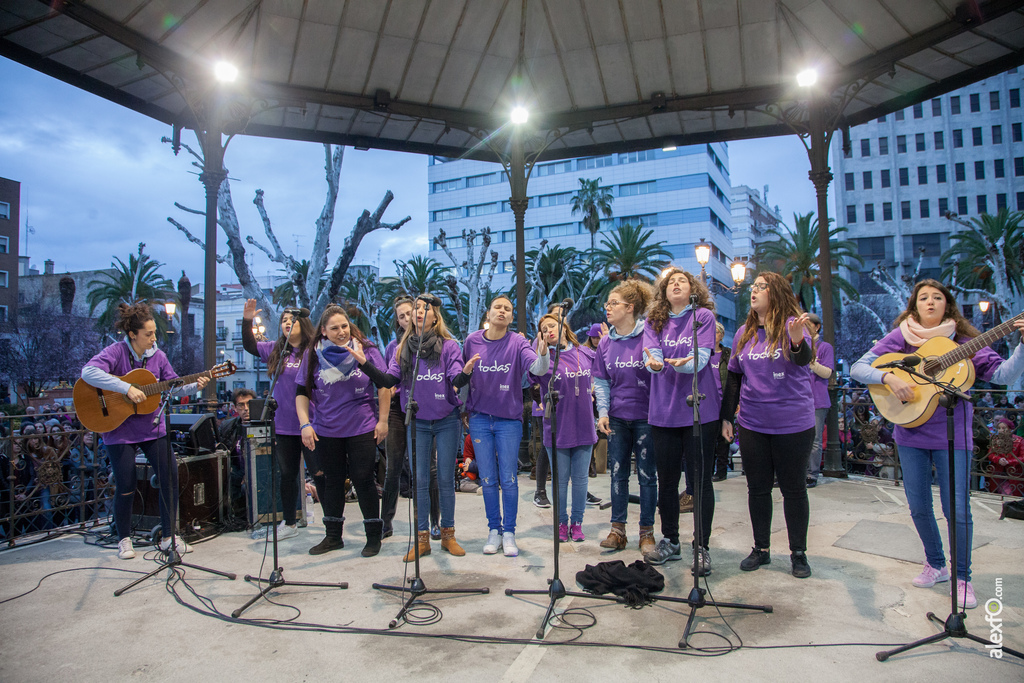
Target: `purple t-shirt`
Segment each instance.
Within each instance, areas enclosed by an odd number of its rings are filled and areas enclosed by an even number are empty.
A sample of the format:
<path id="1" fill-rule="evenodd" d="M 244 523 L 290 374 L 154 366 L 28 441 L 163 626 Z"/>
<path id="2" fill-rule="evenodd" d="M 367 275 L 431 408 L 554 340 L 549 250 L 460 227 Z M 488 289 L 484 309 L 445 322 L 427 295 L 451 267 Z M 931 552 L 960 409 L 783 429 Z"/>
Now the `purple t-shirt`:
<path id="1" fill-rule="evenodd" d="M 612 339 L 610 334 L 601 339 L 597 346 L 594 370 L 594 377 L 608 381 L 609 389 L 609 416 L 628 421 L 648 419 L 650 393 L 651 375 L 645 366 L 643 333 L 628 338 Z"/>
<path id="2" fill-rule="evenodd" d="M 945 409 L 939 407 L 928 421 L 917 427 L 908 429 L 898 425 L 894 427 L 893 438 L 897 445 L 932 450 L 946 450 L 948 446 L 947 438 Z M 973 433 L 969 426 L 973 424 L 973 404 L 969 402 L 959 401 L 954 411 L 955 449 L 966 449 L 970 452 L 973 448 Z M 905 342 L 901 329 L 897 327 L 876 343 L 870 352 L 879 356 L 886 353 L 913 354 L 919 349 Z M 977 379 L 988 381 L 1003 362 L 1003 358 L 989 347 L 985 347 L 976 352 L 972 359 Z M 967 342 L 969 338 L 956 338 L 956 343 L 961 344 Z"/>
<path id="3" fill-rule="evenodd" d="M 743 427 L 764 434 L 791 434 L 815 428 L 814 403 L 811 387 L 811 372 L 808 366 L 800 366 L 785 357 L 780 347 L 769 353 L 765 330 L 762 326 L 742 350 L 737 347 L 745 329 L 744 324 L 737 330 L 733 344 L 733 352 L 728 367 L 729 371 L 743 374 L 740 396 L 739 424 Z M 789 319 L 787 323 L 787 332 L 781 343 L 791 345 L 788 329 Z"/>
<path id="4" fill-rule="evenodd" d="M 286 435 L 297 436 L 301 434 L 295 403 L 296 387 L 296 374 L 302 360 L 293 346 L 287 345 L 288 355 L 281 358 L 282 367 L 274 389 L 273 397 L 278 403 L 274 424 L 276 433 L 280 435 Z M 257 342 L 257 350 L 262 361 L 266 364 L 276 343 L 272 341 Z M 310 416 L 312 420 L 314 407 L 310 405 Z M 251 415 L 252 419 L 258 419 L 259 415 Z"/>
<path id="5" fill-rule="evenodd" d="M 97 367 L 112 375 L 123 376 L 135 369 L 144 368 L 152 373 L 159 383 L 178 377 L 163 351 L 157 349 L 154 354 L 141 362 L 135 361 L 131 350 L 125 341 L 120 341 L 106 347 L 88 361 L 86 365 Z M 136 444 L 166 436 L 165 420 L 161 419 L 153 425 L 154 414 L 131 415 L 119 426 L 110 432 L 103 434 L 104 442 L 109 445 Z"/>
<path id="6" fill-rule="evenodd" d="M 453 384 L 454 379 L 462 372 L 463 366 L 461 349 L 457 341 L 450 339 L 443 342 L 440 358 L 438 364 L 430 365 L 423 359 L 418 360 L 417 369 L 418 373 L 414 390 L 418 405 L 417 420 L 437 420 L 447 417 L 455 409 L 462 405 Z M 400 359 L 396 354 L 387 367 L 387 374 L 401 379 Z M 408 392 L 401 392 L 401 406 L 404 413 L 407 409 Z"/>
<path id="7" fill-rule="evenodd" d="M 831 407 L 831 401 L 828 392 L 829 379 L 820 377 L 811 370 L 812 384 L 812 392 L 814 399 L 814 406 L 815 410 L 822 409 L 827 409 Z M 818 363 L 834 371 L 834 351 L 832 345 L 825 341 L 819 340 L 816 346 L 816 359 Z"/>
<path id="8" fill-rule="evenodd" d="M 397 338 L 389 342 L 384 353 L 384 359 L 385 365 L 380 368 L 382 371 L 389 367 L 395 355 L 399 339 Z M 396 396 L 401 397 L 401 383 L 392 388 L 393 395 Z M 404 332 L 399 332 L 400 337 Z"/>
<path id="9" fill-rule="evenodd" d="M 311 423 L 317 435 L 335 438 L 345 438 L 364 434 L 373 430 L 377 420 L 373 405 L 377 400 L 377 391 L 370 379 L 357 367 L 348 379 L 326 384 L 321 379 L 319 365 L 314 372 L 313 388 L 308 387 L 310 401 L 315 407 L 315 412 L 311 417 Z M 316 351 L 308 348 L 296 372 L 295 381 L 298 386 L 306 387 L 308 357 Z M 368 346 L 363 348 L 367 359 L 375 364 L 383 364 L 383 359 L 377 348 Z"/>
<path id="10" fill-rule="evenodd" d="M 596 444 L 597 440 L 594 415 L 592 377 L 595 356 L 592 350 L 575 346 L 561 353 L 558 368 L 551 368 L 555 371 L 555 390 L 559 392 L 559 399 L 556 416 L 557 426 L 557 448 L 564 449 Z M 546 447 L 551 448 L 551 424 L 549 419 L 544 419 L 543 424 L 544 429 L 543 442 Z M 548 387 L 551 376 L 551 371 L 539 379 L 543 400 L 547 401 Z M 552 348 L 552 363 L 554 359 Z"/>
<path id="11" fill-rule="evenodd" d="M 466 337 L 462 355 L 464 363 L 477 354 L 481 355 L 470 376 L 467 410 L 507 419 L 523 420 L 523 377 L 537 359 L 537 355 L 527 340 L 518 334 L 508 331 L 500 340 L 487 340 L 483 330 L 477 330 Z"/>
<path id="12" fill-rule="evenodd" d="M 713 350 L 708 362 L 708 366 L 712 369 L 714 381 L 718 391 L 719 400 L 721 400 L 723 393 L 723 387 L 721 377 L 721 364 L 723 356 L 721 352 L 715 351 Z"/>
<path id="13" fill-rule="evenodd" d="M 692 374 L 680 372 L 666 363 L 660 373 L 651 373 L 650 407 L 648 420 L 651 425 L 662 427 L 686 427 L 693 425 L 693 410 L 686 402 L 686 397 L 692 394 Z M 689 357 L 693 352 L 693 311 L 688 310 L 678 317 L 669 317 L 659 335 L 654 331 L 649 322 L 645 323 L 642 346 L 650 350 L 661 349 L 664 359 Z M 701 424 L 717 421 L 720 415 L 721 397 L 717 388 L 710 363 L 698 372 L 698 390 L 707 397 L 700 404 Z M 705 308 L 697 308 L 697 321 L 702 324 L 698 329 L 698 343 L 700 348 L 710 350 L 715 346 L 716 331 L 714 313 Z"/>

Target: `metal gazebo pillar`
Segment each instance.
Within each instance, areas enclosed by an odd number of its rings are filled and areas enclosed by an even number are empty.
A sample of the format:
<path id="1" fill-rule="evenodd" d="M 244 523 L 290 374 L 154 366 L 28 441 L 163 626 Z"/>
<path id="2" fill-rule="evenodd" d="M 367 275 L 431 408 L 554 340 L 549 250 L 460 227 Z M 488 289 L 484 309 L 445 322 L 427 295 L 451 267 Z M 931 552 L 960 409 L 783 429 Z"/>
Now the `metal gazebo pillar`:
<path id="1" fill-rule="evenodd" d="M 216 266 L 218 199 L 219 189 L 227 175 L 223 166 L 224 150 L 219 129 L 207 121 L 206 129 L 201 135 L 204 163 L 203 170 L 199 177 L 204 186 L 206 199 L 205 220 L 204 296 L 203 353 L 204 368 L 208 369 L 216 365 Z M 204 395 L 207 399 L 216 397 L 216 382 L 211 381 L 204 390 Z"/>
<path id="2" fill-rule="evenodd" d="M 514 126 L 511 138 L 511 151 L 508 170 L 511 193 L 510 206 L 514 214 L 516 239 L 516 302 L 518 331 L 526 335 L 528 327 L 526 297 L 525 236 L 525 215 L 528 205 L 525 155 L 523 147 L 523 134 L 519 126 Z"/>

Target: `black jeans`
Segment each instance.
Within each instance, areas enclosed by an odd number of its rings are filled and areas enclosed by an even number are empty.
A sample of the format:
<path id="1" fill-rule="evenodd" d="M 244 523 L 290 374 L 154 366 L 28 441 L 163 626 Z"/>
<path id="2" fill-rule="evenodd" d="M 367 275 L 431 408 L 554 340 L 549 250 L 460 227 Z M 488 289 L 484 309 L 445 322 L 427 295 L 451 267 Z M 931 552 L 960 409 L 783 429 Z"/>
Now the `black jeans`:
<path id="1" fill-rule="evenodd" d="M 380 509 L 376 485 L 373 478 L 376 450 L 373 431 L 364 434 L 345 438 L 319 437 L 315 452 L 326 479 L 324 495 L 321 500 L 324 512 L 324 521 L 328 536 L 340 537 L 344 520 L 345 498 L 345 480 L 351 479 L 357 494 L 359 506 L 364 520 L 380 519 Z"/>
<path id="2" fill-rule="evenodd" d="M 715 430 L 719 423 L 715 421 L 700 425 L 699 432 L 702 442 L 703 459 L 698 459 L 693 426 L 671 428 L 651 426 L 657 466 L 659 510 L 663 537 L 674 543 L 679 543 L 679 483 L 684 462 L 687 471 L 693 472 L 695 485 L 701 486 L 701 508 L 694 511 L 695 538 L 704 549 L 708 547 L 714 515 L 715 502 L 712 482 L 714 458 Z M 696 527 L 700 525 L 700 538 L 696 539 Z"/>
<path id="3" fill-rule="evenodd" d="M 132 507 L 137 485 L 136 460 L 136 446 L 142 450 L 151 466 L 154 468 L 159 489 L 159 505 L 163 537 L 169 537 L 176 526 L 178 498 L 178 473 L 177 462 L 169 450 L 166 438 L 162 437 L 135 444 L 106 445 L 115 481 L 114 516 L 115 528 L 119 540 L 131 535 L 131 525 Z"/>
<path id="4" fill-rule="evenodd" d="M 388 422 L 388 435 L 385 442 L 386 466 L 381 508 L 381 517 L 387 523 L 392 522 L 396 512 L 400 486 L 400 480 L 403 470 L 409 472 L 407 453 L 407 440 L 405 423 L 406 415 L 401 409 L 399 400 L 396 396 L 392 401 Z M 432 525 L 437 525 L 440 517 L 440 505 L 437 479 L 436 456 L 431 459 L 430 518 Z"/>
<path id="5" fill-rule="evenodd" d="M 280 472 L 280 492 L 283 518 L 286 524 L 290 526 L 295 524 L 302 481 L 300 467 L 303 455 L 307 453 L 300 436 L 290 435 L 277 435 L 277 459 Z"/>
<path id="6" fill-rule="evenodd" d="M 739 427 L 739 440 L 742 463 L 748 486 L 748 505 L 756 549 L 767 550 L 770 546 L 771 525 L 773 510 L 772 492 L 773 481 L 777 478 L 780 491 L 784 497 L 783 506 L 791 552 L 806 551 L 809 516 L 809 505 L 806 490 L 807 455 L 814 437 L 814 428 L 801 432 L 785 434 L 765 434 Z"/>

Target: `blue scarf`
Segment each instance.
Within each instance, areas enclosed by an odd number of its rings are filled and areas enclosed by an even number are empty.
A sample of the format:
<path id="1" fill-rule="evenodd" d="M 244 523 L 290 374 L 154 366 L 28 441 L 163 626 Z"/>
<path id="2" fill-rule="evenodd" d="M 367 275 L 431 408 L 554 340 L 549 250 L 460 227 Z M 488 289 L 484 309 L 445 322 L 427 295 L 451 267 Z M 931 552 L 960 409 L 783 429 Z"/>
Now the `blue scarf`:
<path id="1" fill-rule="evenodd" d="M 346 381 L 351 378 L 354 373 L 358 369 L 356 360 L 352 354 L 327 339 L 322 339 L 317 345 L 315 350 L 319 361 L 319 377 L 324 384 L 329 385 L 341 381 Z"/>

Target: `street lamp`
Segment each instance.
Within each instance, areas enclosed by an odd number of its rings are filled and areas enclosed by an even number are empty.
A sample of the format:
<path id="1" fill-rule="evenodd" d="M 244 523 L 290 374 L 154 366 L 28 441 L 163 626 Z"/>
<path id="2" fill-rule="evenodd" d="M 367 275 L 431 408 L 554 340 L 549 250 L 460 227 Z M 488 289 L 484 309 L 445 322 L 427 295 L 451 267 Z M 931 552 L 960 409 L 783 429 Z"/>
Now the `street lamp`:
<path id="1" fill-rule="evenodd" d="M 702 280 L 707 284 L 707 275 L 705 267 L 710 260 L 711 254 L 711 245 L 706 243 L 705 238 L 701 238 L 699 243 L 695 247 L 695 252 L 696 258 L 701 267 Z"/>
<path id="2" fill-rule="evenodd" d="M 980 300 L 978 304 L 979 308 L 983 315 L 987 313 L 990 307 L 991 303 L 987 300 Z"/>
<path id="3" fill-rule="evenodd" d="M 746 277 L 747 264 L 740 259 L 738 257 L 730 267 L 731 273 L 734 283 L 738 286 L 743 283 Z"/>
<path id="4" fill-rule="evenodd" d="M 174 334 L 173 324 L 173 320 L 176 310 L 176 304 L 173 302 L 166 302 L 164 305 L 166 315 L 168 319 L 168 325 L 167 334 Z"/>
<path id="5" fill-rule="evenodd" d="M 255 316 L 253 322 L 253 330 L 254 336 L 257 341 L 267 341 L 265 334 L 266 328 L 262 321 L 260 316 Z M 261 362 L 260 358 L 256 358 L 254 363 L 256 368 L 256 380 L 255 389 L 258 396 L 260 391 L 260 382 Z"/>

